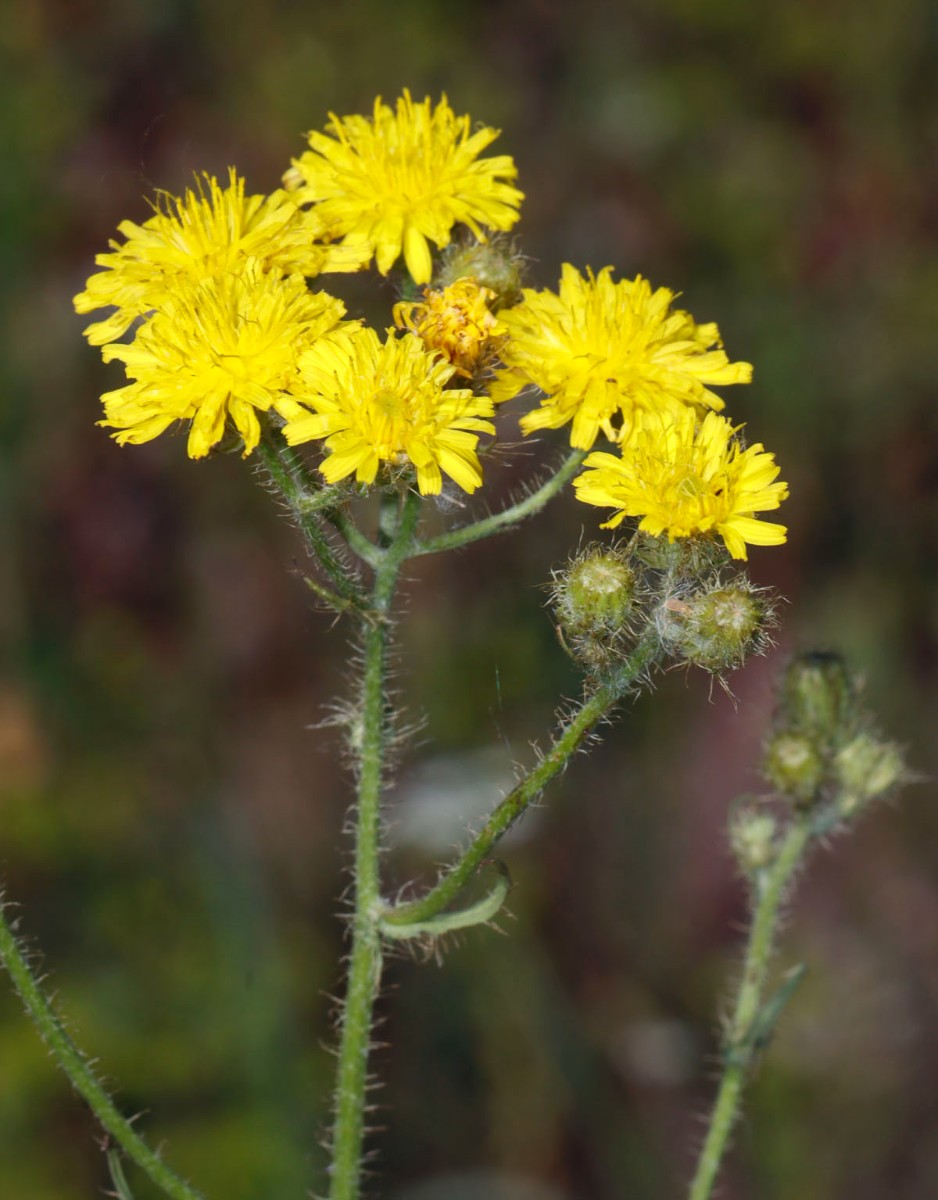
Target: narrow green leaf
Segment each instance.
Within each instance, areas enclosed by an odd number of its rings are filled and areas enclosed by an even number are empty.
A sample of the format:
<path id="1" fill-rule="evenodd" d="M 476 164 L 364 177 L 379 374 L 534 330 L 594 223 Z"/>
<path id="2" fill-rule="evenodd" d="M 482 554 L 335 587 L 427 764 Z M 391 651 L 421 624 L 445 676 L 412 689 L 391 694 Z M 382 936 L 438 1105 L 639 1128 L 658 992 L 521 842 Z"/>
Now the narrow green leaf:
<path id="1" fill-rule="evenodd" d="M 787 972 L 782 982 L 773 995 L 762 1007 L 756 1017 L 746 1039 L 752 1053 L 760 1053 L 765 1050 L 770 1042 L 782 1013 L 807 972 L 806 964 L 799 964 Z"/>
<path id="2" fill-rule="evenodd" d="M 124 1175 L 119 1152 L 116 1148 L 110 1148 L 107 1152 L 108 1164 L 116 1196 L 121 1200 L 135 1200 Z"/>
<path id="3" fill-rule="evenodd" d="M 435 936 L 487 922 L 493 919 L 501 908 L 509 892 L 511 885 L 509 872 L 502 863 L 494 863 L 499 873 L 497 879 L 491 890 L 477 902 L 461 910 L 441 913 L 425 920 L 405 924 L 393 922 L 393 909 L 388 910 L 378 923 L 383 936 L 393 939 L 406 939 L 427 936 Z"/>

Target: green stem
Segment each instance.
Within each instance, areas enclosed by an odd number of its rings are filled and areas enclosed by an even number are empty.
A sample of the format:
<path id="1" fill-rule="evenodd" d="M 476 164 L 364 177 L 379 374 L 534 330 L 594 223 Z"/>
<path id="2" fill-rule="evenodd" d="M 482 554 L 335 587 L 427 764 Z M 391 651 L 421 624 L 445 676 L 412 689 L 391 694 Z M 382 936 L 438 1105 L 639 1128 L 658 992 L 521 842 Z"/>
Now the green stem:
<path id="1" fill-rule="evenodd" d="M 655 630 L 641 640 L 627 660 L 594 690 L 564 726 L 548 752 L 537 765 L 494 809 L 481 829 L 456 863 L 449 867 L 433 888 L 422 898 L 385 909 L 381 919 L 385 925 L 409 925 L 430 920 L 454 901 L 489 854 L 492 848 L 537 797 L 550 780 L 563 770 L 584 739 L 623 697 L 635 681 L 655 660 L 660 650 L 660 640 Z"/>
<path id="2" fill-rule="evenodd" d="M 380 548 L 374 545 L 342 511 L 341 502 L 349 500 L 348 492 L 339 486 L 325 486 L 315 477 L 297 451 L 280 436 L 275 443 L 278 456 L 299 489 L 302 507 L 305 511 L 321 513 L 345 539 L 351 550 L 371 566 L 376 565 L 381 553 Z"/>
<path id="3" fill-rule="evenodd" d="M 791 826 L 773 863 L 765 869 L 757 884 L 756 903 L 746 949 L 743 974 L 727 1036 L 727 1048 L 722 1075 L 707 1133 L 689 1194 L 689 1200 L 709 1200 L 738 1112 L 742 1094 L 757 1047 L 755 1035 L 763 1000 L 763 995 L 782 905 L 790 880 L 801 861 L 812 834 L 810 823 L 802 818 Z"/>
<path id="4" fill-rule="evenodd" d="M 388 544 L 375 573 L 370 622 L 364 628 L 364 672 L 361 696 L 361 740 L 359 752 L 354 874 L 355 890 L 349 975 L 341 1025 L 336 1089 L 330 1197 L 334 1200 L 355 1200 L 359 1196 L 368 1057 L 371 1046 L 372 1012 L 381 974 L 379 855 L 380 807 L 386 734 L 386 665 L 390 609 L 400 568 L 412 549 L 420 498 L 411 493 L 404 502 L 397 522 L 388 521 L 387 507 L 382 515 L 382 529 Z"/>
<path id="5" fill-rule="evenodd" d="M 296 468 L 296 457 L 277 431 L 266 430 L 257 447 L 259 456 L 271 480 L 291 512 L 310 549 L 337 593 L 349 604 L 360 606 L 362 599 L 361 589 L 334 551 L 321 527 L 316 505 L 309 503 L 311 497 L 298 478 Z"/>
<path id="6" fill-rule="evenodd" d="M 586 451 L 577 450 L 572 452 L 555 473 L 542 485 L 523 499 L 504 510 L 467 526 L 447 532 L 418 544 L 413 551 L 414 555 L 426 555 L 460 547 L 496 534 L 539 512 L 561 489 L 573 476 L 585 458 Z"/>
<path id="7" fill-rule="evenodd" d="M 77 1048 L 42 991 L 8 922 L 4 906 L 0 903 L 0 956 L 28 1013 L 55 1059 L 74 1087 L 90 1107 L 103 1128 L 123 1150 L 171 1200 L 201 1200 L 201 1194 L 174 1173 L 146 1143 L 127 1119 L 123 1117 L 94 1075 L 85 1058 Z"/>

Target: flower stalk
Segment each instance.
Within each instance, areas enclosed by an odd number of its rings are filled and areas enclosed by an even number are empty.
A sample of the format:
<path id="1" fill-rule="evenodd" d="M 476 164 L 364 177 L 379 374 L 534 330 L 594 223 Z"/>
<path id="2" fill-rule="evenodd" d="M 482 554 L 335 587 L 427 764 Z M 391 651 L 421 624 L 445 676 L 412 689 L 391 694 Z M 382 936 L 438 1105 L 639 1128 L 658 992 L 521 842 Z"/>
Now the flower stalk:
<path id="1" fill-rule="evenodd" d="M 499 512 L 467 525 L 419 542 L 415 548 L 414 553 L 421 556 L 459 548 L 509 529 L 542 510 L 572 478 L 585 458 L 585 452 L 574 450 L 563 462 L 540 486 L 522 499 Z"/>
<path id="2" fill-rule="evenodd" d="M 777 934 L 781 908 L 793 877 L 802 861 L 813 834 L 810 820 L 802 817 L 791 825 L 772 863 L 757 874 L 755 906 L 746 948 L 742 979 L 727 1032 L 723 1070 L 707 1133 L 689 1193 L 689 1200 L 709 1200 L 738 1114 L 743 1091 L 754 1061 L 771 1031 L 760 1017 L 766 1009 L 764 997 L 769 966 Z"/>
<path id="3" fill-rule="evenodd" d="M 607 676 L 584 701 L 562 729 L 550 749 L 530 772 L 494 809 L 479 832 L 456 862 L 446 870 L 435 886 L 424 897 L 387 908 L 381 916 L 385 926 L 420 924 L 438 916 L 457 898 L 473 877 L 499 839 L 506 833 L 555 776 L 563 771 L 584 740 L 624 697 L 639 677 L 653 665 L 660 653 L 660 642 L 652 630 L 643 638 L 624 662 Z"/>

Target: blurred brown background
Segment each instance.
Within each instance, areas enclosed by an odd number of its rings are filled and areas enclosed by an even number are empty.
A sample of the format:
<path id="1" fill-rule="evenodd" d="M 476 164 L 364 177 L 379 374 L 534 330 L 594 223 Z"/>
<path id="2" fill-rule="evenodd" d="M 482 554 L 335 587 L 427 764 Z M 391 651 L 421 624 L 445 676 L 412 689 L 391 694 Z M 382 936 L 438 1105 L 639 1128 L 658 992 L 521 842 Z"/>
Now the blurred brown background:
<path id="1" fill-rule="evenodd" d="M 120 1085 L 119 1101 L 210 1198 L 288 1200 L 318 1185 L 331 1060 L 322 1047 L 343 939 L 335 911 L 349 855 L 342 827 L 348 789 L 324 706 L 348 687 L 346 631 L 310 608 L 299 545 L 238 457 L 191 464 L 178 437 L 120 451 L 96 426 L 99 394 L 121 378 L 85 346 L 70 302 L 121 218 L 143 219 L 153 186 L 182 190 L 194 171 L 239 165 L 254 192 L 268 190 L 326 112 L 368 112 L 375 94 L 447 92 L 456 110 L 504 129 L 496 149 L 515 155 L 527 197 L 519 230 L 535 284 L 555 286 L 561 261 L 641 273 L 679 290 L 698 319 L 719 321 L 731 355 L 757 365 L 754 385 L 728 391 L 729 412 L 777 454 L 792 488 L 787 547 L 753 552 L 753 576 L 788 596 L 778 651 L 733 678 L 736 706 L 705 678 L 670 672 L 552 792 L 504 852 L 517 882 L 502 935 L 472 930 L 439 966 L 401 959 L 388 972 L 374 1195 L 405 1200 L 670 1200 L 683 1195 L 713 1085 L 718 1022 L 736 966 L 744 901 L 722 835 L 730 797 L 751 787 L 774 676 L 791 648 L 835 647 L 849 654 L 886 729 L 904 742 L 924 781 L 813 862 L 792 908 L 779 963 L 810 967 L 753 1091 L 721 1193 L 728 1200 L 931 1200 L 938 1192 L 938 819 L 935 806 L 938 615 L 935 322 L 938 305 L 937 10 L 922 0 L 792 0 L 780 5 L 652 0 L 572 7 L 546 0 L 252 5 L 211 0 L 21 0 L 0 20 L 0 281 L 4 346 L 0 359 L 0 869 L 76 1034 Z M 426 720 L 399 773 L 389 838 L 398 844 L 388 882 L 426 874 L 549 726 L 554 700 L 578 688 L 543 607 L 543 582 L 595 519 L 568 496 L 516 536 L 413 568 L 398 678 L 410 715 Z M 57 1074 L 4 984 L 0 992 L 0 1196 L 28 1200 L 86 1200 L 107 1184 L 93 1123 Z M 490 501 L 560 443 L 529 445 L 491 476 Z M 346 280 L 345 293 L 383 323 L 394 289 Z M 155 1194 L 134 1172 L 137 1200 Z"/>

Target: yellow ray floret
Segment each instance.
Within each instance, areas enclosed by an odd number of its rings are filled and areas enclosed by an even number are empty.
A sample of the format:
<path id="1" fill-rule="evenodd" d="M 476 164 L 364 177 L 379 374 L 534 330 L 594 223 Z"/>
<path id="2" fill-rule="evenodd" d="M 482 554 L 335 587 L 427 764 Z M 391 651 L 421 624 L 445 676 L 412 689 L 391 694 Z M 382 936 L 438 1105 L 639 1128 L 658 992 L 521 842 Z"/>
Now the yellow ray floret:
<path id="1" fill-rule="evenodd" d="M 105 346 L 104 360 L 122 360 L 131 384 L 102 396 L 106 417 L 100 424 L 114 428 L 119 444 L 148 442 L 178 420 L 191 420 L 188 442 L 189 457 L 202 458 L 224 435 L 228 419 L 243 439 L 245 455 L 255 448 L 261 432 L 257 414 L 273 408 L 286 417 L 298 407 L 285 393 L 295 380 L 299 355 L 323 333 L 336 327 L 345 311 L 341 302 L 324 293 L 310 293 L 301 275 L 284 277 L 277 268 L 265 272 L 258 260 L 249 260 L 242 271 L 194 282 L 178 279 L 170 300 L 138 330 L 133 343 Z"/>
<path id="2" fill-rule="evenodd" d="M 161 192 L 154 206 L 154 215 L 141 225 L 125 220 L 118 228 L 126 241 L 110 243 L 111 251 L 97 256 L 96 263 L 105 269 L 90 277 L 85 290 L 74 298 L 75 309 L 82 314 L 110 306 L 117 310 L 105 320 L 91 324 L 84 332 L 92 344 L 102 345 L 120 338 L 135 319 L 161 307 L 173 294 L 177 279 L 199 281 L 209 275 L 241 269 L 250 257 L 267 269 L 278 266 L 284 273 L 311 276 L 328 271 L 353 271 L 362 266 L 368 256 L 349 248 L 315 241 L 325 233 L 317 215 L 300 210 L 286 192 L 279 190 L 268 196 L 245 194 L 245 181 L 231 168 L 226 189 L 211 174 L 197 179 L 196 187 L 180 199 Z"/>
<path id="3" fill-rule="evenodd" d="M 698 535 L 722 536 L 730 555 L 741 560 L 747 558 L 746 545 L 779 545 L 786 541 L 786 526 L 757 519 L 756 513 L 777 508 L 789 493 L 786 483 L 775 482 L 780 470 L 760 443 L 743 449 L 729 420 L 709 411 L 698 425 L 694 409 L 674 404 L 671 408 L 641 413 L 629 437 L 620 445 L 620 456 L 596 451 L 585 459 L 586 471 L 573 481 L 579 501 L 619 510 L 602 528 L 615 528 L 627 517 L 641 517 L 639 528 L 653 536 L 667 535 L 670 540 Z"/>
<path id="4" fill-rule="evenodd" d="M 398 339 L 390 332 L 385 343 L 369 328 L 343 329 L 317 342 L 300 360 L 300 378 L 294 390 L 295 398 L 315 413 L 291 418 L 283 431 L 291 445 L 322 438 L 329 453 L 319 469 L 330 484 L 354 473 L 359 482 L 372 484 L 382 463 L 398 466 L 413 464 L 421 494 L 440 493 L 443 472 L 470 494 L 482 483 L 482 472 L 476 452 L 479 433 L 494 433 L 494 426 L 486 418 L 493 414 L 493 402 L 466 389 L 446 387 L 456 370 L 451 364 L 426 350 L 420 340 L 410 333 Z"/>
<path id="5" fill-rule="evenodd" d="M 398 327 L 408 329 L 419 336 L 429 350 L 438 352 L 457 368 L 459 374 L 470 377 L 493 357 L 504 338 L 505 328 L 492 312 L 490 307 L 497 294 L 472 278 L 462 278 L 450 285 L 439 289 L 424 288 L 424 301 L 398 303 L 394 308 L 394 320 Z"/>
<path id="6" fill-rule="evenodd" d="M 349 247 L 365 247 L 381 273 L 386 275 L 403 250 L 407 268 L 416 283 L 428 283 L 433 272 L 428 240 L 440 248 L 448 244 L 453 225 L 466 224 L 481 242 L 485 240 L 483 229 L 508 230 L 516 221 L 523 194 L 511 184 L 518 174 L 511 156 L 477 157 L 496 139 L 499 131 L 485 126 L 472 133 L 469 116 L 457 117 L 444 96 L 434 109 L 429 97 L 416 104 L 406 89 L 393 109 L 376 98 L 372 118 L 359 115 L 339 117 L 331 113 L 327 133 L 309 132 L 309 150 L 293 161 L 283 180 L 300 204 L 312 203 L 323 224 Z"/>
<path id="7" fill-rule="evenodd" d="M 601 431 L 613 441 L 626 434 L 637 410 L 652 410 L 673 401 L 720 410 L 724 402 L 708 386 L 749 382 L 753 374 L 750 363 L 729 363 L 715 324 L 696 324 L 690 313 L 670 308 L 676 294 L 666 288 L 653 289 L 643 277 L 613 282 L 611 266 L 584 278 L 572 265 L 564 264 L 558 293 L 525 289 L 521 303 L 500 315 L 510 334 L 500 354 L 505 367 L 490 390 L 496 401 L 508 400 L 527 385 L 534 384 L 546 394 L 540 407 L 522 417 L 521 426 L 526 434 L 542 428 L 558 428 L 572 421 L 571 446 L 590 449 Z"/>

